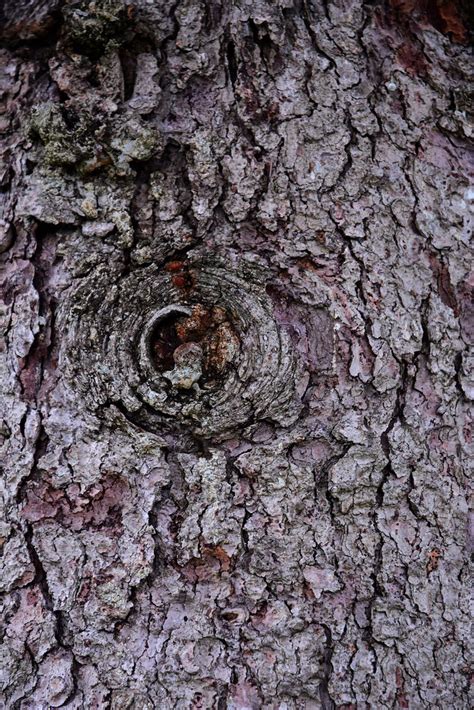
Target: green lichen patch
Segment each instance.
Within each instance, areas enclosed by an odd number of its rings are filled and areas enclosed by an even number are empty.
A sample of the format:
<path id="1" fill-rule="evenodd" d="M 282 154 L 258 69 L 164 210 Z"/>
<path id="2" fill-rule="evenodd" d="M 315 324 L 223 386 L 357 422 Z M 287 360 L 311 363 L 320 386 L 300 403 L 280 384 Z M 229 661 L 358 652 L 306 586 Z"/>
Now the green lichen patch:
<path id="1" fill-rule="evenodd" d="M 88 174 L 111 162 L 111 158 L 107 156 L 107 147 L 104 142 L 107 131 L 105 124 L 85 111 L 78 114 L 74 112 L 63 112 L 61 106 L 52 102 L 48 102 L 39 106 L 33 111 L 26 124 L 26 132 L 31 139 L 40 141 L 43 146 L 43 152 L 41 156 L 41 163 L 47 167 L 66 168 L 75 167 L 80 174 Z"/>
<path id="2" fill-rule="evenodd" d="M 65 46 L 75 52 L 96 59 L 103 54 L 106 49 L 112 45 L 119 46 L 127 39 L 128 32 L 131 28 L 133 19 L 132 7 L 116 0 L 98 0 L 91 2 L 81 0 L 66 6 L 63 10 L 64 22 L 63 41 Z"/>
<path id="3" fill-rule="evenodd" d="M 52 102 L 48 102 L 36 108 L 32 113 L 27 125 L 27 132 L 30 138 L 39 138 L 44 147 L 43 159 L 46 164 L 52 166 L 67 166 L 74 165 L 77 161 L 79 156 L 73 141 L 71 132 L 67 127 L 59 107 Z"/>
<path id="4" fill-rule="evenodd" d="M 88 111 L 63 113 L 59 104 L 48 102 L 36 108 L 26 123 L 26 132 L 30 139 L 42 143 L 41 164 L 46 167 L 73 170 L 80 176 L 85 177 L 107 168 L 110 174 L 120 178 L 131 173 L 130 161 L 147 161 L 160 146 L 160 137 L 156 130 L 135 119 L 121 115 L 111 122 L 101 118 L 92 116 Z"/>

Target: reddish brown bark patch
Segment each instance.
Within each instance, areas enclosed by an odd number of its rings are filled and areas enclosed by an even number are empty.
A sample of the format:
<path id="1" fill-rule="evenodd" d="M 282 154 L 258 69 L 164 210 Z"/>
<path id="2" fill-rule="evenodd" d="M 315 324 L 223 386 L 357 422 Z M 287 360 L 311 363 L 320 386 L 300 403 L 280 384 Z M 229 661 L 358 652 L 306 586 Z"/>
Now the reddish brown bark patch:
<path id="1" fill-rule="evenodd" d="M 203 378 L 207 381 L 211 381 L 222 375 L 226 369 L 239 345 L 239 339 L 231 322 L 230 317 L 224 309 L 218 306 L 207 307 L 201 304 L 195 304 L 190 315 L 183 315 L 178 312 L 170 314 L 159 322 L 152 336 L 151 347 L 152 354 L 157 370 L 162 372 L 174 368 L 174 354 L 186 343 L 196 343 L 201 346 L 204 354 L 203 369 Z"/>
<path id="2" fill-rule="evenodd" d="M 434 275 L 436 277 L 439 295 L 443 303 L 453 310 L 454 313 L 457 317 L 459 314 L 459 309 L 454 289 L 451 283 L 448 267 L 434 254 L 430 254 L 430 265 Z"/>
<path id="3" fill-rule="evenodd" d="M 107 475 L 100 482 L 90 487 L 82 493 L 78 485 L 72 484 L 65 488 L 55 488 L 48 479 L 32 482 L 28 485 L 25 497 L 26 501 L 21 513 L 23 518 L 32 523 L 47 518 L 53 518 L 66 527 L 75 530 L 94 528 L 112 528 L 117 531 L 121 526 L 123 508 L 130 500 L 130 491 L 128 485 L 124 480 L 112 475 Z"/>
<path id="4" fill-rule="evenodd" d="M 398 50 L 396 55 L 399 63 L 411 76 L 425 76 L 427 67 L 425 58 L 423 54 L 416 46 L 409 42 L 404 42 Z"/>
<path id="5" fill-rule="evenodd" d="M 389 0 L 390 6 L 402 17 L 406 19 L 414 19 L 424 25 L 430 25 L 445 35 L 449 36 L 454 41 L 460 43 L 467 43 L 472 29 L 472 11 L 467 3 L 460 0 Z"/>

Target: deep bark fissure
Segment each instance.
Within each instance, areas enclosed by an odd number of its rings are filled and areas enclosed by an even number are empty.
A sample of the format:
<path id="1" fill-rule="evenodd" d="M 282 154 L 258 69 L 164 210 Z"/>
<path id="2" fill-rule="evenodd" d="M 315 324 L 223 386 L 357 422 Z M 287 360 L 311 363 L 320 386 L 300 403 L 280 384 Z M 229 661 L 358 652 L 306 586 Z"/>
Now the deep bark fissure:
<path id="1" fill-rule="evenodd" d="M 1 655 L 1 701 L 7 708 L 190 708 L 277 709 L 389 707 L 467 708 L 467 477 L 470 449 L 469 259 L 470 166 L 469 21 L 465 2 L 277 0 L 147 2 L 6 0 L 0 37 L 4 109 L 0 122 L 0 210 L 1 381 L 0 462 L 3 476 L 0 575 L 5 630 Z"/>

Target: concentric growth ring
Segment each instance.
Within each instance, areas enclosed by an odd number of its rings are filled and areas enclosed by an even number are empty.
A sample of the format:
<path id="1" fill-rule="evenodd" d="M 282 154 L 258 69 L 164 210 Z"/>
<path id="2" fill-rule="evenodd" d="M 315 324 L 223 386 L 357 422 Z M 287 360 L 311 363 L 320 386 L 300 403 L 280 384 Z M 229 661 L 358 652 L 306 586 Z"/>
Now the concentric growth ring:
<path id="1" fill-rule="evenodd" d="M 294 419 L 300 407 L 294 397 L 296 364 L 291 352 L 289 336 L 275 321 L 271 302 L 265 291 L 261 270 L 245 262 L 234 268 L 219 260 L 174 262 L 166 268 L 151 266 L 134 272 L 121 279 L 101 268 L 85 281 L 73 295 L 74 307 L 63 310 L 69 335 L 66 356 L 70 376 L 90 410 L 114 402 L 131 421 L 143 428 L 160 433 L 183 428 L 197 436 L 219 440 L 233 435 L 236 430 L 251 422 L 266 418 L 285 424 Z"/>

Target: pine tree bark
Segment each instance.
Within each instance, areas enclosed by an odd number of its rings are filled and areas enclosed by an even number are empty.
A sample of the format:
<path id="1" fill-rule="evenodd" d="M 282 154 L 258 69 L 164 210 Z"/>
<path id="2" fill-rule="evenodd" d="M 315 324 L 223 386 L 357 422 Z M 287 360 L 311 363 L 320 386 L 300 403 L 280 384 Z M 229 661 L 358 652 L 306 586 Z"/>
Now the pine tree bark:
<path id="1" fill-rule="evenodd" d="M 2 616 L 0 688 L 5 708 L 266 709 L 469 708 L 467 475 L 471 440 L 469 405 L 473 395 L 469 222 L 474 196 L 469 180 L 472 98 L 468 3 L 352 0 L 134 0 L 133 5 L 111 0 L 5 0 L 1 13 L 2 147 L 0 449 L 2 492 L 0 576 Z"/>

